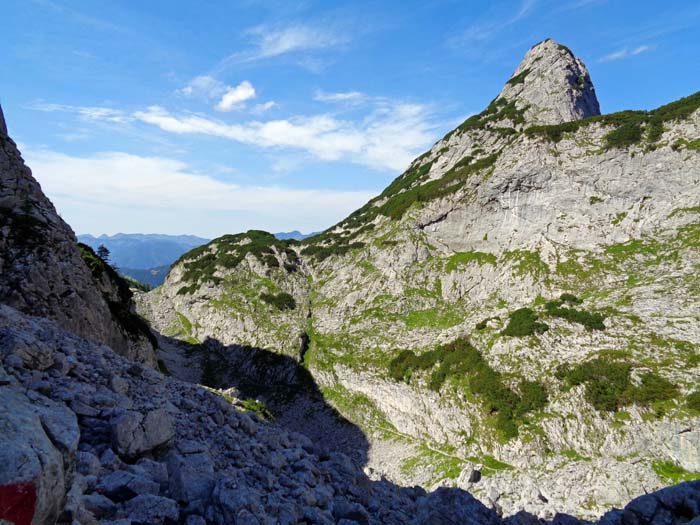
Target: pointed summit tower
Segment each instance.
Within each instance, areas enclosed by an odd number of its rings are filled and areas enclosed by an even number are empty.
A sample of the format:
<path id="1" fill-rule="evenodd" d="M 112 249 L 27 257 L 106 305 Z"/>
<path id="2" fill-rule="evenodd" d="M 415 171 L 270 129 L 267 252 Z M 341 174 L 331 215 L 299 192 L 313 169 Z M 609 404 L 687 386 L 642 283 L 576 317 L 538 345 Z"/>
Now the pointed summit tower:
<path id="1" fill-rule="evenodd" d="M 8 133 L 6 124 L 1 104 L 0 107 L 0 136 L 7 136 Z"/>
<path id="2" fill-rule="evenodd" d="M 549 39 L 535 45 L 529 50 L 511 78 L 506 84 L 496 100 L 506 100 L 514 103 L 517 108 L 524 111 L 524 117 L 527 125 L 547 125 L 576 120 L 600 114 L 600 109 L 593 84 L 587 69 L 583 62 L 566 47 Z"/>

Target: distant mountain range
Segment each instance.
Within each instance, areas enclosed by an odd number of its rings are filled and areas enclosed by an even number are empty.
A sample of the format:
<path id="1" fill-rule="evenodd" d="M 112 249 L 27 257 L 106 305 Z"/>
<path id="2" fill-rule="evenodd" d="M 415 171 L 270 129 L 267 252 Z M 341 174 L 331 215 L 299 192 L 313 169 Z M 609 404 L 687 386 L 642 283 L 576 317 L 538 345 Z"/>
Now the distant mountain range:
<path id="1" fill-rule="evenodd" d="M 78 235 L 78 240 L 96 249 L 102 244 L 110 250 L 110 262 L 119 268 L 148 269 L 172 264 L 181 254 L 210 241 L 208 239 L 190 235 L 136 234 L 127 234 L 119 233 L 111 236 L 103 235 L 96 237 L 92 235 Z"/>
<path id="2" fill-rule="evenodd" d="M 319 232 L 313 232 L 306 234 L 300 232 L 296 230 L 289 232 L 280 232 L 272 234 L 278 239 L 283 240 L 297 240 L 299 241 L 318 234 Z"/>
<path id="3" fill-rule="evenodd" d="M 122 274 L 154 287 L 159 286 L 164 280 L 169 270 L 171 264 L 183 254 L 210 241 L 208 239 L 192 235 L 136 234 L 129 234 L 120 233 L 110 236 L 104 234 L 97 237 L 89 234 L 78 235 L 78 240 L 96 250 L 102 244 L 110 250 L 109 262 Z M 284 240 L 292 239 L 302 240 L 317 233 L 304 234 L 296 230 L 289 232 L 281 232 L 273 234 L 279 239 Z"/>

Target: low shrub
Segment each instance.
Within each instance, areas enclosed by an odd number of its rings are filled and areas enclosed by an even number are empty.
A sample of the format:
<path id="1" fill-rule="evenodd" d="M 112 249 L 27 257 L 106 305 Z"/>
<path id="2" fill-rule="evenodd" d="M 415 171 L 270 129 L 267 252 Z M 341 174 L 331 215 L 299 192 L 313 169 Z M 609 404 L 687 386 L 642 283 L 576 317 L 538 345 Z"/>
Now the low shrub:
<path id="1" fill-rule="evenodd" d="M 700 389 L 686 396 L 686 406 L 691 410 L 700 413 Z"/>
<path id="2" fill-rule="evenodd" d="M 573 308 L 567 308 L 562 306 L 563 300 L 557 301 L 550 301 L 545 304 L 545 309 L 548 315 L 553 317 L 562 318 L 582 325 L 588 330 L 605 330 L 604 320 L 605 316 L 599 313 L 593 313 L 581 310 L 577 310 Z M 573 304 L 578 304 L 578 299 L 572 295 L 569 299 L 573 298 Z M 571 305 L 571 301 L 567 301 Z"/>
<path id="3" fill-rule="evenodd" d="M 516 337 L 521 337 L 543 333 L 549 329 L 549 326 L 545 323 L 538 321 L 538 316 L 531 308 L 522 308 L 514 311 L 510 314 L 508 323 L 501 335 Z"/>
<path id="4" fill-rule="evenodd" d="M 294 298 L 291 294 L 285 292 L 281 292 L 277 294 L 262 293 L 260 296 L 261 300 L 268 304 L 269 304 L 281 311 L 288 310 L 292 310 L 296 308 L 296 302 Z"/>
<path id="5" fill-rule="evenodd" d="M 631 376 L 632 367 L 629 363 L 614 361 L 607 358 L 600 357 L 574 366 L 566 365 L 559 365 L 555 376 L 570 386 L 585 384 L 585 393 L 587 401 L 600 411 L 614 412 L 625 406 L 633 403 L 642 406 L 648 406 L 656 402 L 674 399 L 677 395 L 677 387 L 669 381 L 653 372 L 646 372 L 641 376 L 640 386 L 632 385 Z"/>

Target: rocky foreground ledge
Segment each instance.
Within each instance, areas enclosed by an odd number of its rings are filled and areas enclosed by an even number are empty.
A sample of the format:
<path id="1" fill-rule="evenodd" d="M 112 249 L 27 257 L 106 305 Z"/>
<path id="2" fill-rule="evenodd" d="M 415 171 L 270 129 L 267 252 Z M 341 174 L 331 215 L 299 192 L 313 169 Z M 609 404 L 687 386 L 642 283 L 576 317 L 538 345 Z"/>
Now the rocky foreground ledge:
<path id="1" fill-rule="evenodd" d="M 420 488 L 398 487 L 388 482 L 373 482 L 344 454 L 325 452 L 304 436 L 286 431 L 238 408 L 236 399 L 222 397 L 201 387 L 172 379 L 121 357 L 105 346 L 97 346 L 57 328 L 52 321 L 27 316 L 0 304 L 0 522 L 20 525 L 59 523 L 119 525 L 138 524 L 345 524 L 517 524 L 546 523 L 525 512 L 503 518 L 462 490 L 442 488 L 430 494 Z M 623 525 L 700 523 L 700 481 L 692 481 L 637 498 L 623 510 L 612 510 L 602 517 L 599 523 Z M 549 523 L 563 525 L 585 523 L 570 516 L 556 515 Z"/>

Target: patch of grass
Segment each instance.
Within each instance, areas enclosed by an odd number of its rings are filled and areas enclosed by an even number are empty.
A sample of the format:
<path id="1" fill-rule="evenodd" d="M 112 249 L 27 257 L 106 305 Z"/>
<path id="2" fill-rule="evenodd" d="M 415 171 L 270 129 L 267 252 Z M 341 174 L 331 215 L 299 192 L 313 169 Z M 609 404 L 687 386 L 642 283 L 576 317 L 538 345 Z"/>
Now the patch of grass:
<path id="1" fill-rule="evenodd" d="M 257 414 L 261 418 L 265 420 L 270 420 L 274 419 L 273 415 L 267 408 L 264 403 L 256 399 L 246 399 L 240 401 L 241 406 L 243 407 L 245 411 Z"/>
<path id="2" fill-rule="evenodd" d="M 480 266 L 487 264 L 494 266 L 496 266 L 497 262 L 496 256 L 490 253 L 475 251 L 470 251 L 468 252 L 458 252 L 449 257 L 446 266 L 446 270 L 448 273 L 454 271 L 460 266 L 464 265 L 465 266 L 475 262 Z"/>
<path id="3" fill-rule="evenodd" d="M 509 320 L 507 325 L 501 333 L 503 335 L 513 337 L 523 337 L 543 333 L 549 329 L 548 324 L 539 321 L 538 315 L 531 308 L 521 308 L 509 314 Z"/>
<path id="4" fill-rule="evenodd" d="M 535 278 L 542 278 L 549 274 L 550 270 L 548 265 L 541 259 L 538 252 L 525 250 L 509 251 L 504 253 L 503 258 L 504 261 L 510 261 L 514 263 L 514 269 L 516 274 L 520 276 L 530 275 Z"/>
<path id="5" fill-rule="evenodd" d="M 517 75 L 513 76 L 510 80 L 507 81 L 507 84 L 513 86 L 524 83 L 525 79 L 530 72 L 531 70 L 527 68 Z"/>
<path id="6" fill-rule="evenodd" d="M 598 203 L 604 202 L 604 199 L 601 198 L 596 196 L 591 196 L 589 199 L 589 203 L 590 205 L 594 205 Z"/>
<path id="7" fill-rule="evenodd" d="M 561 454 L 566 457 L 574 461 L 591 461 L 591 458 L 584 456 L 580 454 L 576 451 L 572 449 L 561 450 Z"/>
<path id="8" fill-rule="evenodd" d="M 449 328 L 458 324 L 463 320 L 456 310 L 448 309 L 443 309 L 436 307 L 423 310 L 417 310 L 409 312 L 404 318 L 405 325 L 409 329 L 417 329 L 427 327 L 442 329 Z"/>
<path id="9" fill-rule="evenodd" d="M 690 481 L 700 479 L 700 473 L 694 473 L 684 469 L 673 461 L 665 460 L 661 460 L 653 462 L 652 467 L 654 471 L 661 479 L 670 484 L 677 484 L 686 481 Z"/>
<path id="10" fill-rule="evenodd" d="M 688 140 L 680 138 L 671 146 L 674 151 L 680 151 L 678 150 L 686 149 L 696 151 L 700 151 L 700 139 Z"/>

